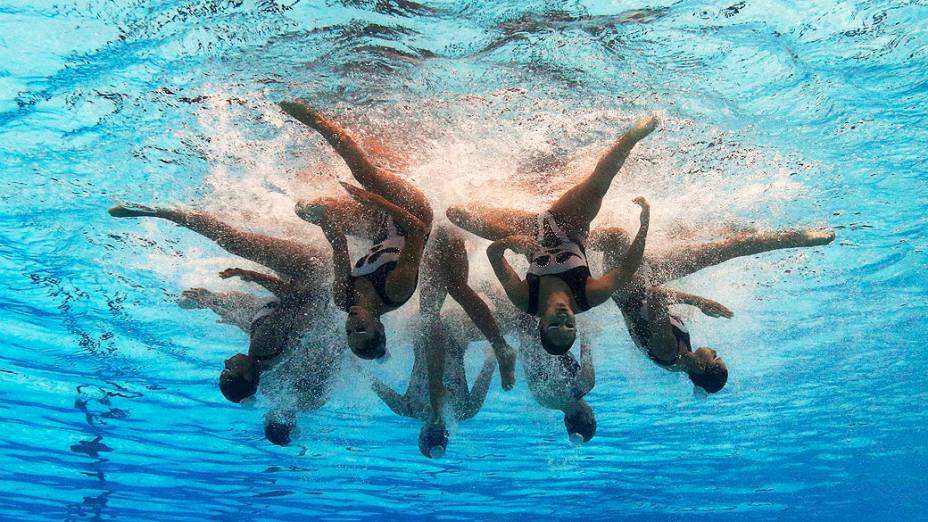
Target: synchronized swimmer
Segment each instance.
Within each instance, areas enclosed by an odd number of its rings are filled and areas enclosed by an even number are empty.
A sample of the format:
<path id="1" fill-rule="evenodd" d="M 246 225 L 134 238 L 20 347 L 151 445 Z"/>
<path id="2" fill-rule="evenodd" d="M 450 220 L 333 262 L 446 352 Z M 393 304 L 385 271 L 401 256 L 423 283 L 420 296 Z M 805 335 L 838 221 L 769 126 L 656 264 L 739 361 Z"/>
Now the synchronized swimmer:
<path id="1" fill-rule="evenodd" d="M 717 242 L 675 247 L 664 253 L 645 252 L 651 208 L 643 196 L 632 199 L 641 208 L 639 229 L 633 238 L 622 228 L 590 229 L 613 180 L 636 145 L 658 126 L 655 116 L 642 118 L 608 148 L 590 175 L 564 192 L 546 211 L 540 213 L 470 204 L 452 204 L 445 213 L 453 225 L 492 242 L 486 252 L 500 287 L 484 280 L 476 288 L 487 287 L 483 298 L 469 282 L 469 262 L 463 234 L 450 225 L 433 225 L 433 211 L 425 194 L 405 179 L 376 167 L 349 133 L 328 116 L 300 102 L 280 102 L 281 110 L 319 133 L 342 158 L 360 187 L 342 182 L 347 197 L 326 197 L 296 202 L 296 215 L 321 228 L 329 247 L 244 232 L 208 213 L 121 203 L 108 211 L 115 217 L 150 217 L 166 219 L 212 240 L 228 252 L 266 267 L 271 274 L 231 267 L 219 273 L 220 278 L 235 278 L 264 287 L 273 297 L 263 299 L 246 292 L 215 293 L 198 287 L 184 291 L 177 303 L 185 309 L 207 308 L 250 335 L 248 351 L 227 358 L 218 380 L 221 394 L 234 403 L 250 402 L 259 389 L 278 403 L 265 416 L 265 435 L 273 444 L 286 445 L 296 437 L 297 414 L 324 406 L 347 348 L 360 360 L 384 360 L 391 352 L 381 316 L 404 306 L 419 289 L 418 313 L 408 321 L 414 361 L 406 392 L 402 395 L 369 374 L 373 390 L 395 414 L 421 421 L 418 448 L 429 459 L 444 455 L 449 439 L 446 417 L 458 422 L 474 417 L 481 409 L 497 365 L 504 391 L 514 387 L 516 355 L 522 360 L 527 387 L 541 407 L 562 411 L 568 436 L 575 444 L 589 441 L 596 433 L 596 417 L 584 397 L 596 386 L 591 342 L 577 331 L 575 316 L 612 299 L 623 317 L 633 343 L 660 368 L 686 373 L 696 388 L 710 394 L 720 391 L 728 380 L 728 367 L 713 348 L 692 348 L 689 330 L 670 308 L 678 303 L 693 306 L 710 317 L 732 317 L 732 311 L 713 300 L 664 287 L 667 283 L 734 258 L 780 249 L 826 245 L 835 239 L 829 229 L 742 233 Z M 469 344 L 485 339 L 492 346 L 473 385 L 468 386 L 463 357 Z M 354 263 L 349 256 L 347 236 L 370 242 L 372 246 Z M 586 250 L 602 251 L 604 275 L 593 277 Z M 506 259 L 506 250 L 525 257 L 529 267 L 523 278 Z M 280 376 L 288 385 L 265 384 L 262 375 Z M 461 309 L 441 310 L 449 295 Z M 504 336 L 512 334 L 519 340 L 518 352 L 509 345 Z M 338 311 L 345 313 L 343 336 L 338 333 Z M 579 361 L 569 351 L 580 336 Z"/>

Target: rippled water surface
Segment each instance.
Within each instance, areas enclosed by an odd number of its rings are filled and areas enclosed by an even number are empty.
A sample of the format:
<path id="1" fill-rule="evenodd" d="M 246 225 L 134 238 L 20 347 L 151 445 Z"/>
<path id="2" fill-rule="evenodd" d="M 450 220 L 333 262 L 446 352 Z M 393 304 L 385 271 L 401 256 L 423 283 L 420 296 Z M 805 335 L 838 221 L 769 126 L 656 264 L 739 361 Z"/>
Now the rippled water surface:
<path id="1" fill-rule="evenodd" d="M 408 0 L 280 1 L 28 1 L 0 0 L 0 299 L 1 519 L 131 520 L 359 518 L 654 518 L 917 519 L 928 506 L 926 379 L 928 288 L 928 4 L 922 1 L 680 2 L 413 2 Z M 834 227 L 838 239 L 828 247 L 776 253 L 732 262 L 680 281 L 677 287 L 719 299 L 736 312 L 730 321 L 688 315 L 696 344 L 713 346 L 727 358 L 732 377 L 722 394 L 696 399 L 686 378 L 655 368 L 633 348 L 613 306 L 600 308 L 583 323 L 596 333 L 597 386 L 588 397 L 600 421 L 595 439 L 579 449 L 568 445 L 559 414 L 535 406 L 521 376 L 515 391 L 502 393 L 496 377 L 480 415 L 453 428 L 448 455 L 438 462 L 421 458 L 416 447 L 417 423 L 391 415 L 347 365 L 328 405 L 301 420 L 302 436 L 291 447 L 277 448 L 263 439 L 261 407 L 250 411 L 224 402 L 214 383 L 223 359 L 246 346 L 246 336 L 204 311 L 182 311 L 173 301 L 184 287 L 235 288 L 214 274 L 237 261 L 203 239 L 165 223 L 112 220 L 104 211 L 116 200 L 189 205 L 213 211 L 252 230 L 309 241 L 323 238 L 291 213 L 295 199 L 336 190 L 348 171 L 318 136 L 281 116 L 273 102 L 299 96 L 325 109 L 357 133 L 384 165 L 423 186 L 440 214 L 449 203 L 473 200 L 537 209 L 593 164 L 599 152 L 637 116 L 659 111 L 663 126 L 636 150 L 612 189 L 601 222 L 634 227 L 633 195 L 646 195 L 654 206 L 653 245 L 717 237 L 721 228 Z M 396 358 L 373 371 L 399 387 L 411 361 L 401 345 Z M 472 241 L 472 280 L 491 277 L 480 243 Z M 403 311 L 387 325 L 396 332 L 412 311 Z"/>

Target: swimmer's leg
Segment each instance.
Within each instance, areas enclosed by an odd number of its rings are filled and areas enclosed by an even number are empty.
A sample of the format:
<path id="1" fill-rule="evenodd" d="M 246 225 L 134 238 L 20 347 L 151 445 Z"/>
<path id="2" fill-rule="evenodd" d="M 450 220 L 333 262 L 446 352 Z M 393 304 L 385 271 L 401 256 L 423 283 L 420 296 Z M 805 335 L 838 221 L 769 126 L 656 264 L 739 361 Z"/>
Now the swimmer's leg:
<path id="1" fill-rule="evenodd" d="M 446 351 L 446 336 L 441 323 L 440 311 L 448 293 L 447 284 L 441 273 L 442 267 L 441 251 L 436 243 L 422 261 L 421 272 L 422 280 L 420 286 L 420 312 L 423 322 L 421 335 L 425 350 L 430 404 L 433 418 L 429 419 L 430 422 L 439 422 L 443 411 L 445 395 L 444 378 Z"/>
<path id="2" fill-rule="evenodd" d="M 230 253 L 250 260 L 267 267 L 279 273 L 294 276 L 315 276 L 321 278 L 330 271 L 325 263 L 330 257 L 326 251 L 317 247 L 239 230 L 208 213 L 168 208 L 153 208 L 128 204 L 119 204 L 109 210 L 110 215 L 121 218 L 128 217 L 154 217 L 168 220 L 215 241 L 218 245 Z"/>
<path id="3" fill-rule="evenodd" d="M 512 389 L 515 382 L 515 367 L 516 353 L 505 341 L 499 327 L 488 306 L 468 284 L 469 264 L 463 238 L 448 227 L 439 227 L 436 232 L 436 248 L 440 250 L 443 273 L 448 292 L 454 300 L 458 302 L 473 322 L 492 345 L 494 352 L 499 363 L 502 387 L 506 390 Z"/>
<path id="4" fill-rule="evenodd" d="M 343 159 L 351 171 L 353 176 L 366 190 L 375 193 L 408 211 L 425 223 L 426 227 L 430 229 L 433 217 L 432 209 L 424 193 L 403 178 L 380 170 L 370 161 L 350 134 L 331 118 L 300 102 L 285 101 L 278 104 L 289 115 L 320 133 Z"/>
<path id="5" fill-rule="evenodd" d="M 471 205 L 452 205 L 447 209 L 446 214 L 448 218 L 453 224 L 482 238 L 494 241 L 513 235 L 533 235 L 538 214 L 519 210 Z"/>
<path id="6" fill-rule="evenodd" d="M 592 174 L 565 193 L 548 210 L 578 235 L 585 236 L 588 230 L 589 225 L 596 216 L 615 176 L 636 144 L 651 133 L 657 125 L 657 118 L 652 115 L 637 120 L 631 129 L 618 139 L 599 161 Z"/>
<path id="7" fill-rule="evenodd" d="M 719 264 L 732 259 L 780 249 L 826 245 L 835 239 L 835 233 L 829 229 L 811 229 L 809 230 L 794 230 L 740 234 L 724 240 L 680 248 L 675 250 L 669 255 L 652 263 L 653 273 L 662 278 L 654 283 L 659 284 L 691 274 L 705 268 Z"/>

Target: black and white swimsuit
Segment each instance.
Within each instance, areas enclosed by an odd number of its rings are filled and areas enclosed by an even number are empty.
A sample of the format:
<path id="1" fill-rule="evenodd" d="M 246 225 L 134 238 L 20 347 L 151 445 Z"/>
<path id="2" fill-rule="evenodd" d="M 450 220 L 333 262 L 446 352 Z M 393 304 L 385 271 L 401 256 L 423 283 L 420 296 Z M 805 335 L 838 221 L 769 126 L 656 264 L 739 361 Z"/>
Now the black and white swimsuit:
<path id="1" fill-rule="evenodd" d="M 364 256 L 356 262 L 351 272 L 351 279 L 347 289 L 347 301 L 352 307 L 354 299 L 354 284 L 357 279 L 367 279 L 372 285 L 382 301 L 388 308 L 398 308 L 407 302 L 409 298 L 399 302 L 391 300 L 387 295 L 385 287 L 388 276 L 397 265 L 402 250 L 406 242 L 406 232 L 391 218 L 387 218 L 380 237 Z"/>
<path id="2" fill-rule="evenodd" d="M 650 344 L 653 326 L 650 316 L 648 297 L 648 291 L 645 287 L 630 293 L 626 299 L 621 303 L 620 308 L 628 330 L 636 346 L 644 350 L 649 358 L 659 365 L 668 368 L 673 366 L 678 362 L 681 347 L 687 351 L 692 351 L 690 337 L 687 328 L 680 318 L 668 312 L 668 317 L 673 335 L 676 342 L 677 354 L 672 361 L 660 359 L 651 351 Z"/>
<path id="3" fill-rule="evenodd" d="M 538 216 L 536 228 L 536 238 L 543 248 L 532 254 L 526 279 L 529 289 L 528 313 L 533 316 L 538 314 L 540 278 L 546 276 L 558 277 L 568 286 L 580 311 L 585 311 L 590 308 L 586 294 L 586 284 L 590 274 L 587 258 L 584 247 L 568 235 L 549 212 L 544 212 Z"/>

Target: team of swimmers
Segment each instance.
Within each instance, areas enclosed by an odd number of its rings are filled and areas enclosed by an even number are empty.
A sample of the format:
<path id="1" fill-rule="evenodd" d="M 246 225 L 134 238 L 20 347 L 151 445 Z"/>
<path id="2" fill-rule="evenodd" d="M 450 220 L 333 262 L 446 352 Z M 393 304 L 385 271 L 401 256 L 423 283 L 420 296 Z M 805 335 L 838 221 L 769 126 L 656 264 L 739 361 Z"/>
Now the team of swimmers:
<path id="1" fill-rule="evenodd" d="M 321 408 L 340 368 L 346 346 L 360 360 L 383 360 L 389 356 L 388 341 L 381 316 L 406 305 L 419 289 L 419 313 L 409 324 L 414 361 L 406 392 L 402 395 L 372 376 L 372 389 L 395 414 L 420 420 L 419 450 L 428 458 L 443 454 L 448 443 L 446 416 L 461 422 L 479 412 L 497 366 L 504 391 L 514 387 L 516 358 L 521 358 L 528 389 L 541 406 L 562 411 L 568 436 L 576 443 L 588 442 L 596 433 L 596 419 L 584 396 L 596 385 L 590 345 L 577 330 L 576 315 L 613 300 L 635 345 L 660 368 L 686 373 L 695 387 L 707 393 L 719 392 L 727 382 L 728 368 L 715 350 L 707 347 L 693 348 L 687 328 L 670 307 L 676 304 L 692 305 L 710 317 L 732 317 L 732 311 L 712 300 L 663 287 L 666 283 L 731 259 L 778 249 L 824 245 L 835 239 L 832 230 L 820 229 L 736 234 L 719 242 L 679 245 L 663 253 L 645 252 L 651 209 L 642 196 L 633 200 L 640 208 L 640 224 L 634 238 L 620 228 L 590 229 L 614 178 L 635 146 L 656 128 L 656 117 L 642 117 L 606 151 L 591 174 L 567 190 L 542 213 L 474 205 L 452 205 L 446 212 L 449 222 L 433 226 L 433 211 L 425 194 L 408 181 L 376 166 L 347 131 L 321 112 L 299 102 L 281 102 L 281 110 L 321 134 L 345 162 L 358 185 L 343 183 L 346 195 L 297 202 L 296 215 L 320 228 L 329 246 L 285 240 L 238 230 L 217 217 L 203 212 L 122 204 L 109 209 L 113 217 L 152 217 L 166 219 L 209 238 L 229 252 L 268 268 L 269 273 L 229 267 L 218 275 L 261 285 L 274 296 L 265 300 L 244 292 L 214 293 L 204 289 L 188 289 L 178 301 L 183 308 L 208 308 L 249 334 L 249 350 L 226 359 L 218 385 L 226 399 L 239 404 L 253 400 L 264 375 L 278 371 L 290 377 L 273 392 L 284 399 L 265 416 L 265 434 L 272 443 L 286 445 L 296 436 L 297 413 Z M 468 282 L 469 263 L 463 230 L 492 241 L 486 251 L 499 285 L 484 283 L 480 294 Z M 469 389 L 464 367 L 464 352 L 470 343 L 484 339 L 491 345 L 479 374 Z M 352 262 L 348 248 L 348 235 L 372 243 L 366 254 Z M 587 250 L 604 253 L 604 273 L 597 278 L 591 273 Z M 528 260 L 529 268 L 523 276 L 506 259 L 507 250 Z M 441 311 L 448 295 L 460 305 L 460 310 Z M 579 363 L 570 351 L 580 336 Z M 518 351 L 506 343 L 506 334 L 518 339 Z M 345 316 L 343 334 L 337 330 L 338 315 Z"/>

